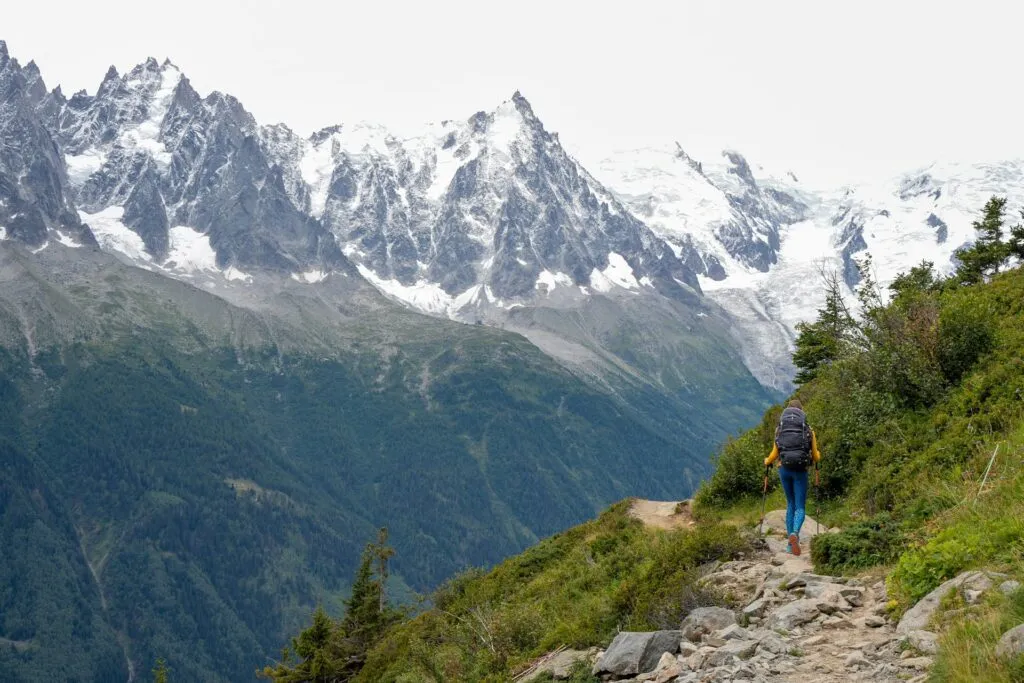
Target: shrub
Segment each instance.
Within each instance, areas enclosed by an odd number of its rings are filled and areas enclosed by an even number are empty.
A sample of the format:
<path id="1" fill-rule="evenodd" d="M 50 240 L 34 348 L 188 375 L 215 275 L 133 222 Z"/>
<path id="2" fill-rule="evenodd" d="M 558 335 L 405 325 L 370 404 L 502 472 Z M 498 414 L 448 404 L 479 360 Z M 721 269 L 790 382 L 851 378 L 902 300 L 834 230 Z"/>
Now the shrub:
<path id="1" fill-rule="evenodd" d="M 938 333 L 939 337 L 938 356 L 942 371 L 947 380 L 954 383 L 959 381 L 974 365 L 981 355 L 991 350 L 994 340 L 991 308 L 979 299 L 975 292 L 965 292 L 956 299 L 949 302 L 944 306 L 939 318 Z"/>
<path id="2" fill-rule="evenodd" d="M 821 535 L 814 538 L 811 545 L 812 559 L 816 572 L 832 574 L 891 563 L 898 557 L 903 548 L 904 534 L 894 519 L 888 513 L 882 513 L 868 520 L 856 523 L 837 533 Z"/>

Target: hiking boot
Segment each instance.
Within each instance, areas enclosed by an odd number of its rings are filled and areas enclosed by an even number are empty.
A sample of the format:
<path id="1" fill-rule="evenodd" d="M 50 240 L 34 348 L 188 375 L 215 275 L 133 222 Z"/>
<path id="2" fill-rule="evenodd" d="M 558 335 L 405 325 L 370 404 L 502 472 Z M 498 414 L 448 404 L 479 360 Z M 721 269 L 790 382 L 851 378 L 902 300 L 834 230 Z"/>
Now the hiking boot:
<path id="1" fill-rule="evenodd" d="M 789 548 L 791 553 L 796 556 L 800 556 L 801 552 L 798 535 L 794 534 L 789 534 Z"/>

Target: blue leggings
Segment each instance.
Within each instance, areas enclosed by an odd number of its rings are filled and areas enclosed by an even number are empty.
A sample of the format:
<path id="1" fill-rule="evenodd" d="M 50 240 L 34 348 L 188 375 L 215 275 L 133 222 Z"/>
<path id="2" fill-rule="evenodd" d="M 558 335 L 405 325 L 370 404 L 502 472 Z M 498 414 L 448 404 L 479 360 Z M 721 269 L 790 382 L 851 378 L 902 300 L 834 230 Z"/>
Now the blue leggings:
<path id="1" fill-rule="evenodd" d="M 794 534 L 799 534 L 805 518 L 805 509 L 808 486 L 808 471 L 792 471 L 780 465 L 779 470 L 780 480 L 784 490 L 787 501 L 787 510 L 786 517 L 787 535 Z"/>

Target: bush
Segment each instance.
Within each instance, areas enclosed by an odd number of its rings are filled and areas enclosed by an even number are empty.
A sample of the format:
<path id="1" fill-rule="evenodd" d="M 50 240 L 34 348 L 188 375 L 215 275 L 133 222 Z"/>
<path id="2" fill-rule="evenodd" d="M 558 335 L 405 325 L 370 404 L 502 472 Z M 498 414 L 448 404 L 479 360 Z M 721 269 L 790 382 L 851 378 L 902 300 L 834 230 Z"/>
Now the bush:
<path id="1" fill-rule="evenodd" d="M 814 538 L 811 545 L 812 559 L 817 572 L 827 574 L 837 574 L 853 570 L 888 564 L 896 560 L 903 548 L 904 534 L 894 519 L 888 513 L 882 513 L 869 520 L 856 523 L 837 533 L 821 535 Z"/>
<path id="2" fill-rule="evenodd" d="M 943 374 L 949 382 L 956 383 L 972 368 L 981 355 L 991 350 L 994 340 L 991 308 L 984 302 L 979 301 L 975 292 L 967 292 L 944 306 L 939 319 L 938 333 L 939 337 L 938 357 Z"/>

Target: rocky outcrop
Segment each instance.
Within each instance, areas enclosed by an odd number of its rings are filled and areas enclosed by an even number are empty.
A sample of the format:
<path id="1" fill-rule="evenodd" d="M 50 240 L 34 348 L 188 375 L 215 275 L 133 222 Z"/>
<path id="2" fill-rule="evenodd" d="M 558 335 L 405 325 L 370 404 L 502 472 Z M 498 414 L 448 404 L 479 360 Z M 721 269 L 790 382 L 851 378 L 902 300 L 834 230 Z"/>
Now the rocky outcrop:
<path id="1" fill-rule="evenodd" d="M 1024 623 L 1009 630 L 1003 634 L 998 643 L 995 652 L 998 657 L 1007 658 L 1012 658 L 1024 656 Z"/>
<path id="2" fill-rule="evenodd" d="M 681 636 L 681 631 L 658 631 L 656 632 L 620 632 L 595 664 L 593 671 L 594 675 L 603 675 L 615 677 L 623 677 L 653 671 L 661 659 L 663 654 L 674 654 L 678 652 Z"/>

